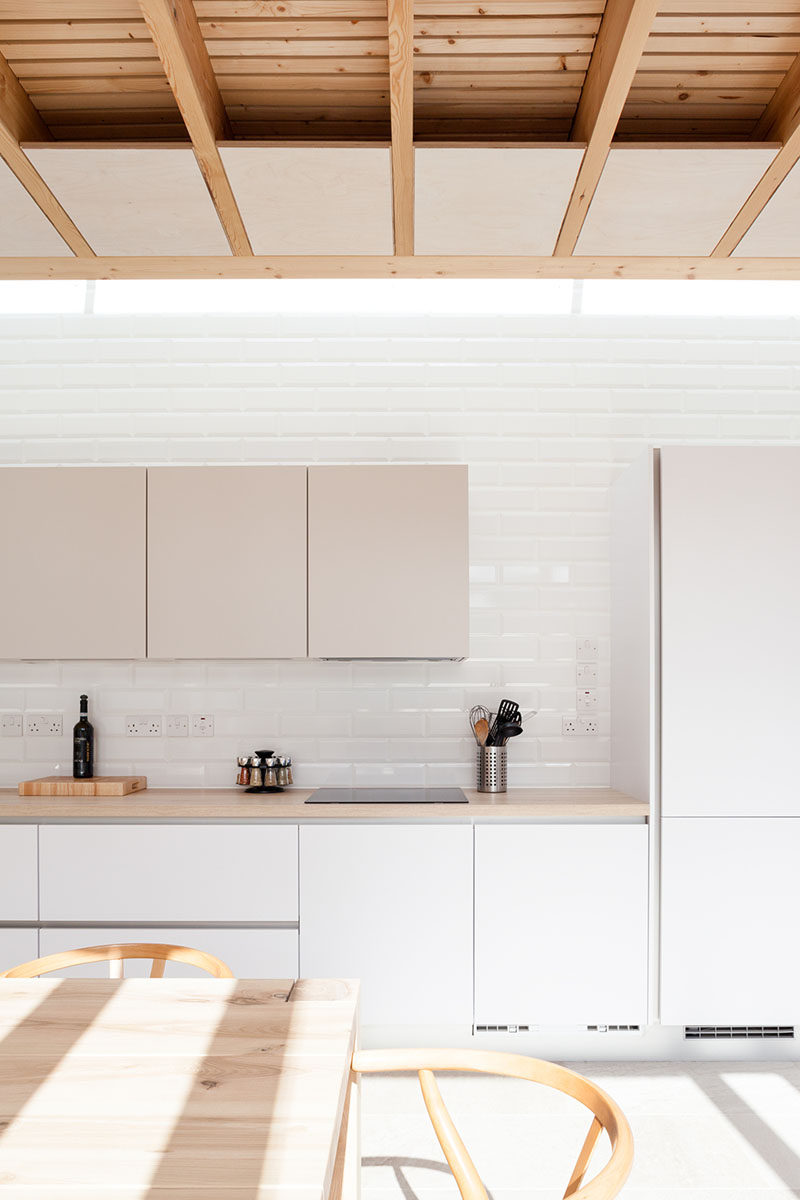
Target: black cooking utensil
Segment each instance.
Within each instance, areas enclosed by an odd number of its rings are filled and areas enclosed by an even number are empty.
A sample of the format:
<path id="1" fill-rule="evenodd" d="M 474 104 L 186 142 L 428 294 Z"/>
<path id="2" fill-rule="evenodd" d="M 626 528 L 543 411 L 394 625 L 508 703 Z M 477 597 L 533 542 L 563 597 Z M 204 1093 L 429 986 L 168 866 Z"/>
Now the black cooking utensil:
<path id="1" fill-rule="evenodd" d="M 499 740 L 497 744 L 500 746 L 505 746 L 509 738 L 519 735 L 523 732 L 521 723 L 514 722 L 501 725 L 497 735 Z"/>
<path id="2" fill-rule="evenodd" d="M 500 744 L 497 740 L 501 726 L 509 724 L 514 724 L 519 723 L 520 711 L 518 703 L 505 699 L 501 701 L 495 718 L 490 730 L 486 745 L 493 746 Z"/>

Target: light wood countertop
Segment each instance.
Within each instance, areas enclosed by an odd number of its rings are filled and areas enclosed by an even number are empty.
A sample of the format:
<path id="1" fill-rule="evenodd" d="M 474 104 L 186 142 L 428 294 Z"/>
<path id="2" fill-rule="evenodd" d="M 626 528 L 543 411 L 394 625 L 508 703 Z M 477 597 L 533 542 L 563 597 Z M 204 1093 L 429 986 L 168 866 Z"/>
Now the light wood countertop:
<path id="1" fill-rule="evenodd" d="M 621 792 L 602 788 L 519 788 L 494 796 L 464 788 L 468 805 L 431 804 L 305 805 L 314 790 L 295 788 L 276 795 L 249 795 L 238 789 L 151 789 L 122 797 L 73 798 L 55 797 L 20 797 L 14 789 L 0 789 L 0 823 L 10 821 L 128 820 L 165 821 L 250 820 L 321 821 L 357 820 L 365 823 L 377 820 L 451 821 L 518 820 L 554 819 L 559 820 L 644 820 L 649 815 L 649 806 Z"/>

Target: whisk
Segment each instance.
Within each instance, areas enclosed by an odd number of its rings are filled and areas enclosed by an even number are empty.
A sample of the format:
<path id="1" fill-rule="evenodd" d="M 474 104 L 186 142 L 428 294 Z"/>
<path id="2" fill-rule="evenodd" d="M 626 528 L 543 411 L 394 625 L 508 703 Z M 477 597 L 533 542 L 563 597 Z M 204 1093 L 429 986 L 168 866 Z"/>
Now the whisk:
<path id="1" fill-rule="evenodd" d="M 485 744 L 485 736 L 482 741 L 478 734 L 476 728 L 479 722 L 485 722 L 487 734 L 492 721 L 493 715 L 484 705 L 475 705 L 470 710 L 469 715 L 470 727 L 477 744 L 481 745 Z"/>

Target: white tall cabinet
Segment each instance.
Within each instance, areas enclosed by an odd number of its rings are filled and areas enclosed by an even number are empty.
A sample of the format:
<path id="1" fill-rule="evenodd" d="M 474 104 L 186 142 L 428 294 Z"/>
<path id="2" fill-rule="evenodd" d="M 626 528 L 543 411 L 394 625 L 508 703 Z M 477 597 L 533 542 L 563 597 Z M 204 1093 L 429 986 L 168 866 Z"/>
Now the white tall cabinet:
<path id="1" fill-rule="evenodd" d="M 800 584 L 800 543 L 796 528 L 800 502 L 800 447 L 669 447 L 654 451 L 622 476 L 614 495 L 612 662 L 613 783 L 654 804 L 655 894 L 661 898 L 653 933 L 660 942 L 660 1020 L 669 1025 L 774 1025 L 800 1019 L 800 974 L 790 962 L 800 909 L 794 878 L 800 842 L 800 792 L 796 780 L 796 731 L 800 722 L 800 694 L 796 687 L 797 597 Z"/>

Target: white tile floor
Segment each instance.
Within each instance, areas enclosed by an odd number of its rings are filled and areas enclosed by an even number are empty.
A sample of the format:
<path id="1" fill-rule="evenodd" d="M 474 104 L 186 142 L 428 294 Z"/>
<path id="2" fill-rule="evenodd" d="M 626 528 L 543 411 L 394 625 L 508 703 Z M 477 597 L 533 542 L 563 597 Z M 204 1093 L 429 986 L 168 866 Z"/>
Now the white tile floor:
<path id="1" fill-rule="evenodd" d="M 632 1126 L 636 1147 L 635 1169 L 621 1195 L 627 1200 L 773 1200 L 800 1196 L 800 1064 L 668 1063 L 569 1064 L 597 1082 L 619 1102 Z M 469 1075 L 439 1075 L 441 1091 L 493 1200 L 561 1198 L 588 1125 L 586 1112 L 573 1101 L 530 1083 Z M 425 1113 L 416 1076 L 365 1076 L 362 1086 L 362 1200 L 447 1200 L 459 1197 Z"/>

